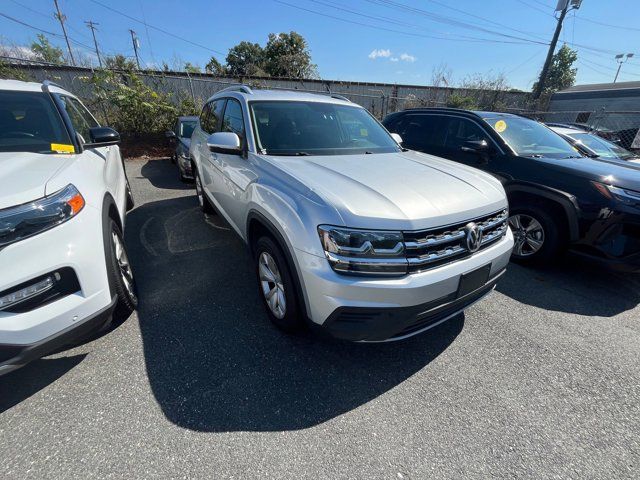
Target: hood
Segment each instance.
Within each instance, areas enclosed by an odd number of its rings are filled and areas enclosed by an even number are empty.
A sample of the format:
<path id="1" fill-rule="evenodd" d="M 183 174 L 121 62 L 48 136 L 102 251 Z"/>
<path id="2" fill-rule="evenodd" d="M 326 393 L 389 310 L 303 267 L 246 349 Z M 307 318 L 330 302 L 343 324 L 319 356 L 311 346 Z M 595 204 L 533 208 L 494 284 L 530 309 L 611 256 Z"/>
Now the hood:
<path id="1" fill-rule="evenodd" d="M 582 157 L 584 158 L 566 159 L 540 159 L 563 170 L 569 170 L 574 174 L 585 178 L 631 190 L 640 191 L 640 164 L 635 162 L 619 160 Z"/>
<path id="2" fill-rule="evenodd" d="M 58 155 L 21 152 L 0 152 L 0 209 L 22 204 L 44 197 L 46 182 L 72 158 L 68 155 Z"/>
<path id="3" fill-rule="evenodd" d="M 428 228 L 460 222 L 505 208 L 507 203 L 503 189 L 498 180 L 481 171 L 433 156 L 415 152 L 351 155 L 291 157 L 287 156 L 269 157 L 272 162 L 315 192 L 336 209 L 346 226 L 363 228 L 416 229 Z"/>

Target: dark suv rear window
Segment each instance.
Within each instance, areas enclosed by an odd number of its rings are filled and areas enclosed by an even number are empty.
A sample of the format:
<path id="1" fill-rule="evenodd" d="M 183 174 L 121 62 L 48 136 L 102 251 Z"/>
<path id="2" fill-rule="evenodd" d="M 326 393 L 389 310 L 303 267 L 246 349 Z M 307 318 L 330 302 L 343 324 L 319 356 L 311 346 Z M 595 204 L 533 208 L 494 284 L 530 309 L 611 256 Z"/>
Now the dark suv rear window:
<path id="1" fill-rule="evenodd" d="M 46 93 L 15 91 L 0 91 L 0 152 L 9 152 L 53 153 L 57 151 L 69 151 L 63 146 L 70 147 L 72 143 L 65 128 L 62 120 L 50 96 Z"/>

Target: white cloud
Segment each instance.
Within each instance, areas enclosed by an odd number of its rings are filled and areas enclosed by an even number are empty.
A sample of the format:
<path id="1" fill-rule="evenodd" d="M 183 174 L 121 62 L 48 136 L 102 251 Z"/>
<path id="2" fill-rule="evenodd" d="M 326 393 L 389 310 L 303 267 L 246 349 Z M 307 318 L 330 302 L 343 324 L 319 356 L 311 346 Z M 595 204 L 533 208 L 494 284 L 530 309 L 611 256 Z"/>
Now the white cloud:
<path id="1" fill-rule="evenodd" d="M 400 58 L 400 60 L 413 63 L 414 62 L 418 59 L 414 56 L 406 53 L 402 53 L 399 58 Z"/>
<path id="2" fill-rule="evenodd" d="M 384 58 L 390 57 L 392 52 L 388 49 L 375 49 L 367 56 L 371 59 L 375 59 L 379 57 Z"/>
<path id="3" fill-rule="evenodd" d="M 397 57 L 391 57 L 390 60 L 392 62 L 398 62 L 399 60 L 399 58 Z"/>

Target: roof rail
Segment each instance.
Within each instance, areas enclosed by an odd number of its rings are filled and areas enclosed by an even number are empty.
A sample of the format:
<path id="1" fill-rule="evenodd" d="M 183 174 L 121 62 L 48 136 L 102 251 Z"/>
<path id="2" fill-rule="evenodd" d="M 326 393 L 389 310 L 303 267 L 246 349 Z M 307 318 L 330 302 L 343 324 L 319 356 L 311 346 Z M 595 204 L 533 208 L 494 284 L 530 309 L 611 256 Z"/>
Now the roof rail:
<path id="1" fill-rule="evenodd" d="M 42 82 L 42 87 L 43 91 L 48 92 L 50 92 L 50 88 L 51 86 L 56 87 L 63 89 L 65 88 L 60 85 L 55 83 L 47 79 Z"/>
<path id="2" fill-rule="evenodd" d="M 332 98 L 339 99 L 344 101 L 351 102 L 348 98 L 342 95 L 337 94 L 333 93 L 330 93 L 330 95 Z"/>
<path id="3" fill-rule="evenodd" d="M 228 91 L 239 91 L 243 93 L 249 94 L 253 94 L 253 90 L 247 85 L 243 84 L 234 84 L 223 89 L 216 93 Z"/>

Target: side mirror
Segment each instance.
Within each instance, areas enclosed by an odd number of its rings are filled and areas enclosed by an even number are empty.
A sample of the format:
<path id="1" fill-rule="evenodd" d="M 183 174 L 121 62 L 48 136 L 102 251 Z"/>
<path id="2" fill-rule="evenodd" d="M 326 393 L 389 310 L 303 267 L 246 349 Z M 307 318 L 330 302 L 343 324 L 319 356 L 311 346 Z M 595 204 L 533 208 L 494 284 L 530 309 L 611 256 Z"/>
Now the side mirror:
<path id="1" fill-rule="evenodd" d="M 176 137 L 176 136 L 175 132 L 171 130 L 167 130 L 166 132 L 165 130 L 165 137 L 169 139 L 175 139 Z"/>
<path id="2" fill-rule="evenodd" d="M 488 163 L 489 159 L 495 152 L 494 148 L 485 140 L 472 140 L 470 141 L 466 141 L 461 148 L 462 152 L 472 153 L 476 153 L 480 159 L 480 163 Z"/>
<path id="3" fill-rule="evenodd" d="M 108 127 L 94 127 L 89 129 L 90 141 L 91 142 L 83 144 L 85 148 L 91 148 L 108 146 L 113 145 L 120 143 L 120 137 L 119 133 L 112 128 Z"/>
<path id="4" fill-rule="evenodd" d="M 207 138 L 207 146 L 211 152 L 218 153 L 240 155 L 242 152 L 242 148 L 240 138 L 236 133 L 230 132 L 215 132 Z"/>
<path id="5" fill-rule="evenodd" d="M 399 134 L 395 133 L 391 133 L 391 137 L 395 140 L 398 145 L 400 145 L 403 143 L 403 139 L 402 138 Z"/>

